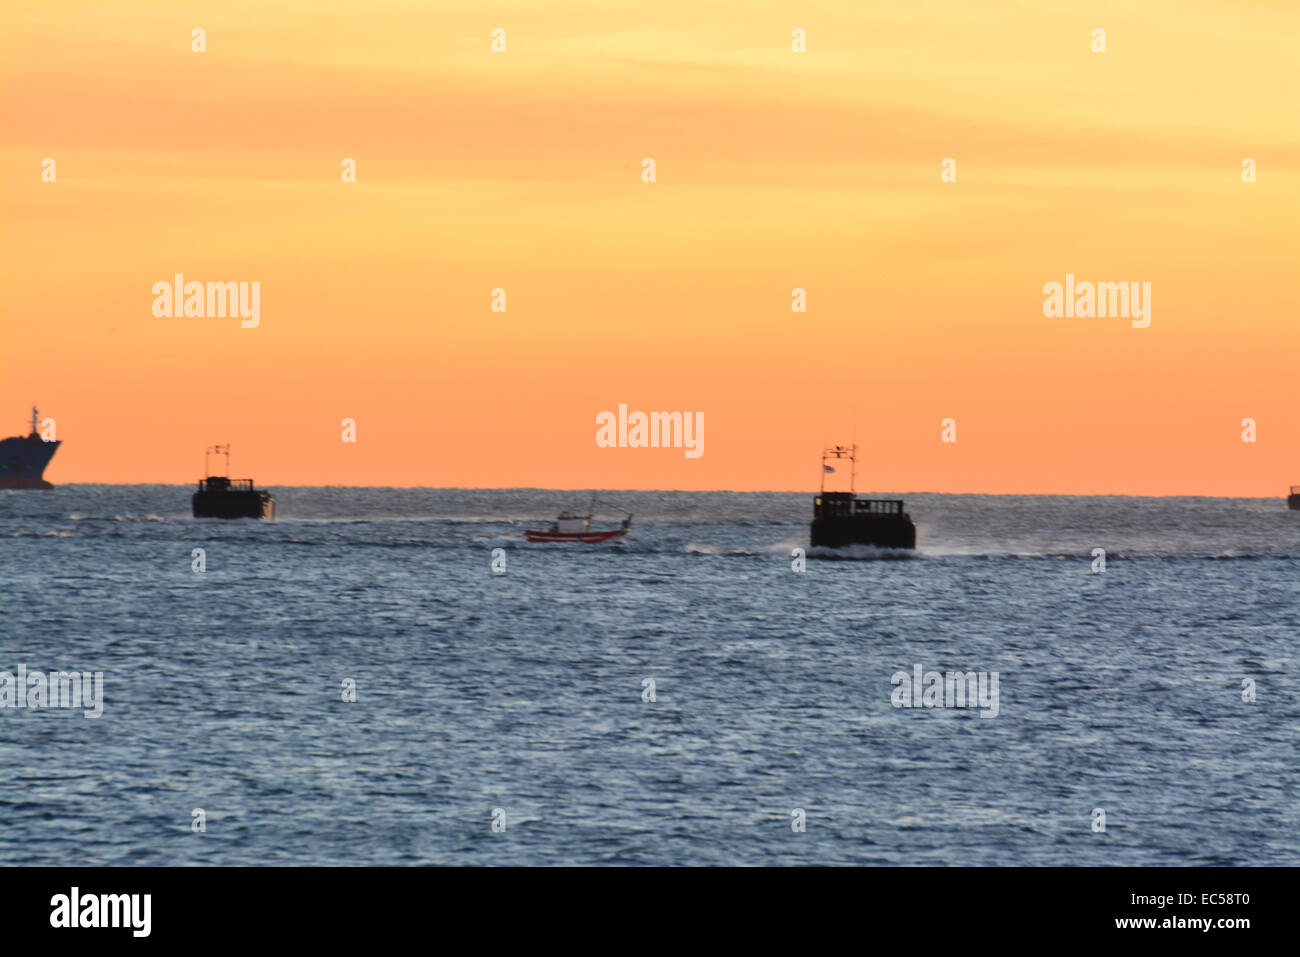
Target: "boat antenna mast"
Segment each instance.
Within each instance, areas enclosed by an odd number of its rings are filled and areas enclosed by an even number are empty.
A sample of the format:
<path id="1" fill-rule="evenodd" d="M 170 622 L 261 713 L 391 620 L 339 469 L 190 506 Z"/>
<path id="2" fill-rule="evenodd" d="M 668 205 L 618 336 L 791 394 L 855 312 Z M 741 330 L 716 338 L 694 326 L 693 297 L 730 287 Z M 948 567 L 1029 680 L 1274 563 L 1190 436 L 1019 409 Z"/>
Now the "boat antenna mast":
<path id="1" fill-rule="evenodd" d="M 35 435 L 39 433 L 38 424 L 38 414 L 37 407 L 33 404 L 32 411 L 31 430 L 31 434 Z"/>
<path id="2" fill-rule="evenodd" d="M 230 445 L 228 443 L 224 445 L 216 445 L 210 446 L 205 449 L 205 477 L 210 476 L 208 458 L 210 454 L 224 454 L 226 459 L 226 476 L 230 476 Z"/>
<path id="3" fill-rule="evenodd" d="M 821 492 L 825 493 L 825 485 L 826 475 L 834 472 L 834 468 L 826 464 L 829 459 L 847 459 L 851 462 L 850 485 L 850 494 L 855 493 L 856 479 L 856 443 L 850 446 L 835 446 L 824 449 L 822 459 Z"/>

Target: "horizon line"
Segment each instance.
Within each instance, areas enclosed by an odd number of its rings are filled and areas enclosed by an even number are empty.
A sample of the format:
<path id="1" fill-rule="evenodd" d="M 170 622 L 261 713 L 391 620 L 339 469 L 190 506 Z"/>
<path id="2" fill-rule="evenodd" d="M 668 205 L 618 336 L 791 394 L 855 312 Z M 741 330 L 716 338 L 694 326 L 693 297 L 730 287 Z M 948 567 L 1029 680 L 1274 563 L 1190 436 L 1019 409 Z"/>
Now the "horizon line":
<path id="1" fill-rule="evenodd" d="M 819 491 L 803 489 L 756 489 L 750 490 L 728 489 L 628 488 L 520 486 L 458 486 L 319 484 L 268 483 L 256 485 L 262 489 L 365 489 L 498 492 L 518 491 L 639 493 L 656 492 L 687 494 L 730 494 L 761 495 L 765 494 L 818 495 Z M 853 494 L 1013 497 L 1130 498 L 1149 498 L 1153 499 L 1188 498 L 1236 499 L 1259 501 L 1287 500 L 1286 491 L 1277 495 L 1231 495 L 1196 493 L 1140 494 L 1117 492 L 1091 493 L 1063 492 L 945 492 L 922 490 L 894 491 L 873 489 Z M 138 487 L 155 486 L 188 489 L 197 483 L 147 482 L 66 482 L 49 489 L 11 489 L 3 491 L 50 491 L 76 486 Z"/>

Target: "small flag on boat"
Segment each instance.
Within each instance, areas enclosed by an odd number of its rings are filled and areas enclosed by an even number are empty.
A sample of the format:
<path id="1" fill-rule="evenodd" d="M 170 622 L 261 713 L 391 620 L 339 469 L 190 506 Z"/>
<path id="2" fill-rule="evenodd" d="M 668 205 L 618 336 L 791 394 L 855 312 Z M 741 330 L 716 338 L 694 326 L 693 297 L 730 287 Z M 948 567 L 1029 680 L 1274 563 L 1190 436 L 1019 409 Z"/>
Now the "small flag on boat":
<path id="1" fill-rule="evenodd" d="M 823 466 L 825 473 L 834 473 L 835 471 L 834 467 L 827 465 Z"/>

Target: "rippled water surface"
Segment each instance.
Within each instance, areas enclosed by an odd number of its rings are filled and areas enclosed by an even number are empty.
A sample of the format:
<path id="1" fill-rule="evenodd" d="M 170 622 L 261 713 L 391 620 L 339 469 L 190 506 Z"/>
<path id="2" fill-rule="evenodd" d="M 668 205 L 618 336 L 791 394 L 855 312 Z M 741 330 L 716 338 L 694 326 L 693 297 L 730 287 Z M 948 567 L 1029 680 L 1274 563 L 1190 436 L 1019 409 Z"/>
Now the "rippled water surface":
<path id="1" fill-rule="evenodd" d="M 103 717 L 62 709 L 0 709 L 0 861 L 63 864 L 589 864 L 1293 864 L 1300 860 L 1300 516 L 1279 500 L 907 495 L 921 550 L 909 560 L 868 550 L 794 571 L 792 549 L 806 548 L 809 495 L 603 492 L 599 508 L 612 522 L 635 513 L 630 541 L 604 546 L 527 545 L 523 529 L 590 500 L 581 492 L 279 488 L 276 522 L 191 520 L 187 487 L 69 485 L 47 492 L 0 492 L 0 671 L 103 671 Z M 998 672 L 998 712 L 891 706 L 892 674 L 923 669 Z M 192 571 L 192 549 L 206 550 L 206 572 Z M 206 833 L 191 831 L 194 808 L 205 810 Z M 792 830 L 792 809 L 806 812 L 806 833 Z M 345 678 L 356 682 L 356 702 L 341 701 Z M 1106 549 L 1105 573 L 1093 573 L 1095 548 Z M 505 572 L 492 573 L 493 549 L 503 550 Z M 1096 808 L 1105 810 L 1105 833 L 1092 830 Z M 642 700 L 647 677 L 658 700 Z"/>

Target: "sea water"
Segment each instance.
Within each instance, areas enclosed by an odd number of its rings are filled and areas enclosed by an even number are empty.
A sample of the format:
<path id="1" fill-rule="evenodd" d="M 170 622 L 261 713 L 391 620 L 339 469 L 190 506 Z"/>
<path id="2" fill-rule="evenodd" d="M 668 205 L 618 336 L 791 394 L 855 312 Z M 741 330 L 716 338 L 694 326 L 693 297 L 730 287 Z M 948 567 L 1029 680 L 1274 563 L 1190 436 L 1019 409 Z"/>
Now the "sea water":
<path id="1" fill-rule="evenodd" d="M 1300 861 L 1300 516 L 1278 499 L 906 495 L 920 545 L 915 555 L 857 548 L 839 556 L 806 548 L 812 496 L 780 493 L 599 492 L 596 526 L 635 516 L 627 542 L 595 546 L 526 544 L 523 531 L 590 504 L 587 491 L 278 488 L 275 522 L 192 520 L 188 487 L 70 485 L 44 492 L 0 491 L 0 671 L 102 673 L 102 714 L 25 697 L 0 708 L 0 860 L 10 864 L 1186 864 L 1294 864 Z M 912 675 L 921 672 L 996 675 L 997 714 L 939 697 L 926 707 L 899 707 L 899 674 Z"/>

